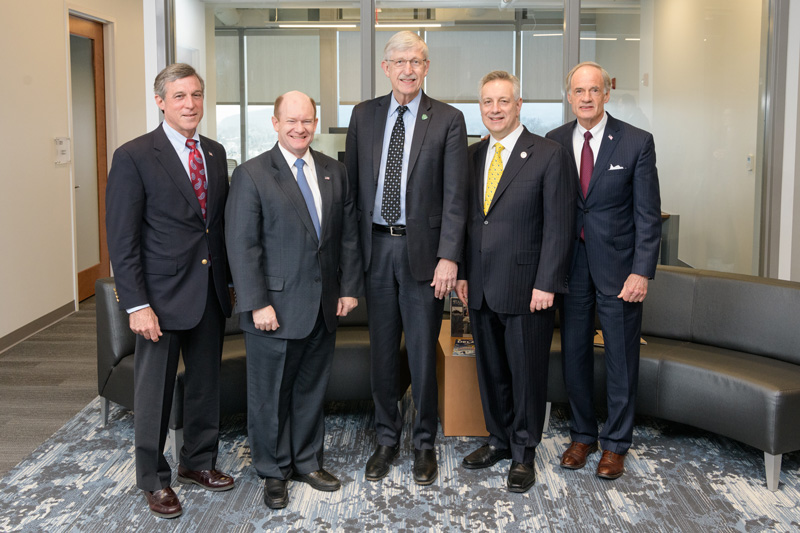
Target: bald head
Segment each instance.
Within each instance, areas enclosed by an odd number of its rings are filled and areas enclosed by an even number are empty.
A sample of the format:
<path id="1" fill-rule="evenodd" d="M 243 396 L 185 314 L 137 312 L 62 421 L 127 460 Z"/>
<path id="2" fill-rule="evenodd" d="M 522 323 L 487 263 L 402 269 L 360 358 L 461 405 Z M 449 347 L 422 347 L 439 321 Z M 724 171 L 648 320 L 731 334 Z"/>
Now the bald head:
<path id="1" fill-rule="evenodd" d="M 297 91 L 290 91 L 280 96 L 275 100 L 274 109 L 273 115 L 278 118 L 280 113 L 282 104 L 287 100 L 297 103 L 298 102 L 304 100 L 310 103 L 314 113 L 314 118 L 316 118 L 316 103 L 314 99 L 304 93 Z"/>

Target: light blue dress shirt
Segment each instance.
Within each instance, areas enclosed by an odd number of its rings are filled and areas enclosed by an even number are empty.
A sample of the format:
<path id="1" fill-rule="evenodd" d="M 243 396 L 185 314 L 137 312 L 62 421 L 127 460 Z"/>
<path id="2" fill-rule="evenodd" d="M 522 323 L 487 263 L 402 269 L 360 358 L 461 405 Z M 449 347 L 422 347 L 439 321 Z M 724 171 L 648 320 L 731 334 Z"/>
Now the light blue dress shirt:
<path id="1" fill-rule="evenodd" d="M 405 134 L 402 163 L 400 198 L 400 215 L 395 225 L 406 225 L 406 194 L 410 153 L 415 124 L 420 104 L 422 91 L 420 90 L 416 97 L 407 105 L 408 109 L 403 115 Z M 381 208 L 386 166 L 391 135 L 397 118 L 397 109 L 400 105 L 392 94 L 384 133 L 381 157 L 381 162 L 373 212 L 373 222 L 382 225 L 388 225 L 381 215 Z"/>

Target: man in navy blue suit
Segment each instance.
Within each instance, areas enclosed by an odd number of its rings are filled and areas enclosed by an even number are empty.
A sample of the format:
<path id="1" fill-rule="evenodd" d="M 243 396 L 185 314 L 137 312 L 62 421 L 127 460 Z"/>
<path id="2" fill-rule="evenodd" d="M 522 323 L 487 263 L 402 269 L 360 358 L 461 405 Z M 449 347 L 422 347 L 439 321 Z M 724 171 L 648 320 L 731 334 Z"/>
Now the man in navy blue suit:
<path id="1" fill-rule="evenodd" d="M 548 133 L 547 137 L 561 143 L 574 157 L 580 177 L 574 251 L 568 293 L 565 297 L 561 323 L 564 376 L 572 413 L 571 444 L 562 456 L 561 467 L 577 470 L 585 466 L 588 455 L 597 449 L 598 439 L 603 451 L 597 470 L 598 478 L 615 479 L 623 475 L 625 456 L 631 445 L 638 378 L 639 348 L 643 301 L 647 293 L 648 282 L 655 274 L 661 235 L 660 197 L 653 136 L 649 133 L 617 120 L 604 111 L 604 104 L 609 102 L 611 83 L 610 75 L 597 63 L 586 62 L 575 65 L 565 80 L 568 100 L 577 119 Z M 605 345 L 608 417 L 599 435 L 593 401 L 593 346 L 595 311 L 599 317 Z"/>
<path id="2" fill-rule="evenodd" d="M 215 469 L 218 449 L 220 392 L 219 381 L 225 318 L 231 314 L 223 217 L 228 191 L 226 155 L 222 145 L 196 132 L 203 115 L 204 82 L 191 66 L 178 63 L 168 66 L 155 78 L 155 101 L 164 114 L 164 122 L 153 131 L 127 142 L 115 151 L 106 189 L 106 217 L 109 249 L 120 307 L 129 313 L 129 326 L 136 335 L 134 369 L 135 455 L 138 488 L 142 490 L 152 513 L 161 518 L 175 518 L 182 513 L 182 505 L 170 485 L 173 472 L 163 453 L 172 403 L 172 396 L 180 355 L 185 364 L 184 443 L 179 456 L 177 478 L 179 482 L 196 484 L 212 492 L 234 489 L 234 478 Z"/>

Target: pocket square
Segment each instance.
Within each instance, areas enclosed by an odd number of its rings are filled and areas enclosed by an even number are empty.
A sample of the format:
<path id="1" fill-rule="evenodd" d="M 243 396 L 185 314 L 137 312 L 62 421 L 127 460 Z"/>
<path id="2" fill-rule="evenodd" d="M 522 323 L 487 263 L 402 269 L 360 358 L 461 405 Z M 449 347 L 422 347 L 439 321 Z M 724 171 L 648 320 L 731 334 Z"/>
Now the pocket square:
<path id="1" fill-rule="evenodd" d="M 609 169 L 608 169 L 609 171 L 616 170 L 621 170 L 625 168 L 625 167 L 618 165 L 610 165 Z"/>

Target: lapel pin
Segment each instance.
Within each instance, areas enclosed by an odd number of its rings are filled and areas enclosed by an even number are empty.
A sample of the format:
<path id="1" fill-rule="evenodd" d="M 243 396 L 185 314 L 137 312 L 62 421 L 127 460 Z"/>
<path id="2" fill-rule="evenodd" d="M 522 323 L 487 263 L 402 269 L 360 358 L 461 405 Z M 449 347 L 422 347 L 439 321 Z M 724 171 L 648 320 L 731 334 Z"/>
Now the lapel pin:
<path id="1" fill-rule="evenodd" d="M 421 118 L 423 121 L 428 119 L 428 118 L 427 114 L 423 114 L 421 117 Z"/>
<path id="2" fill-rule="evenodd" d="M 325 181 L 326 180 L 330 180 L 330 177 L 328 176 L 324 176 Z"/>
<path id="3" fill-rule="evenodd" d="M 526 158 L 528 154 L 526 154 L 528 153 L 524 151 L 520 153 L 520 157 L 524 159 L 525 158 Z"/>
<path id="4" fill-rule="evenodd" d="M 613 140 L 613 136 L 609 134 L 608 136 L 609 140 Z"/>

